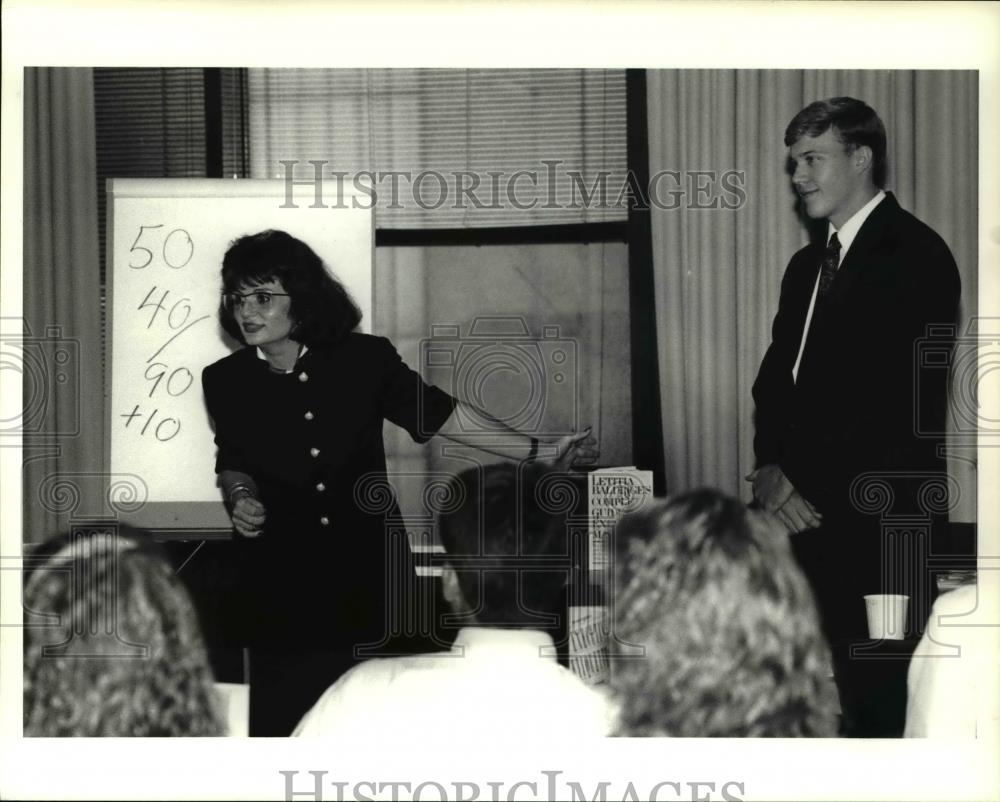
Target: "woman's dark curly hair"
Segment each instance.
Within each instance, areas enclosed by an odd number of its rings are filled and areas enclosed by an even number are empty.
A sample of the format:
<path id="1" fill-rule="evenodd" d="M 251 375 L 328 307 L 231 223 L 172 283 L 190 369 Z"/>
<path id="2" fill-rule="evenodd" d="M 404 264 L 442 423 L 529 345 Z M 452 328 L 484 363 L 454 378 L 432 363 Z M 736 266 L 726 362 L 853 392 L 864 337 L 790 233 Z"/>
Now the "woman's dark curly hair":
<path id="1" fill-rule="evenodd" d="M 31 559 L 41 563 L 25 578 L 24 699 L 23 723 L 25 736 L 217 736 L 226 734 L 196 614 L 187 593 L 159 548 L 141 533 L 111 531 L 66 535 L 41 547 Z"/>
<path id="2" fill-rule="evenodd" d="M 278 281 L 290 296 L 291 316 L 295 323 L 291 336 L 295 341 L 311 346 L 335 344 L 341 340 L 361 322 L 362 314 L 345 287 L 327 271 L 321 259 L 307 244 L 283 231 L 267 230 L 236 239 L 230 246 L 223 259 L 222 272 L 223 293 L 239 292 L 272 281 Z M 245 344 L 245 340 L 233 314 L 224 303 L 220 303 L 219 314 L 222 327 L 238 341 Z"/>
<path id="3" fill-rule="evenodd" d="M 836 733 L 836 691 L 827 675 L 830 662 L 811 592 L 784 538 L 765 517 L 714 490 L 699 490 L 677 497 L 622 522 L 615 549 L 614 631 L 611 682 L 619 703 L 619 733 L 632 736 L 721 737 L 833 737 Z"/>

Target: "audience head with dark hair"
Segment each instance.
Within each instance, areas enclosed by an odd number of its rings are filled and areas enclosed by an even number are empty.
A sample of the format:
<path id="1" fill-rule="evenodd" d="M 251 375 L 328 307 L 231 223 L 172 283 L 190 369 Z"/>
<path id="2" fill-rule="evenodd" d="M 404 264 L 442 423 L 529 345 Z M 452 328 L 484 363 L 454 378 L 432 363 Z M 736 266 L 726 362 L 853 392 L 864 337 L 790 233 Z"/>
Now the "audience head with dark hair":
<path id="1" fill-rule="evenodd" d="M 810 590 L 783 536 L 762 514 L 747 509 L 743 503 L 712 490 L 698 490 L 661 503 L 624 521 L 616 537 L 612 685 L 619 704 L 619 732 L 629 736 L 722 737 L 759 737 L 834 736 L 836 732 L 836 691 L 828 677 L 829 657 Z"/>
<path id="2" fill-rule="evenodd" d="M 225 734 L 212 676 L 195 611 L 187 593 L 159 547 L 141 532 L 105 530 L 73 533 L 43 544 L 27 561 L 37 565 L 24 578 L 24 735 L 29 736 L 213 736 Z"/>
<path id="3" fill-rule="evenodd" d="M 567 543 L 564 516 L 548 510 L 538 493 L 541 482 L 564 476 L 538 464 L 525 466 L 503 463 L 466 471 L 451 480 L 447 510 L 439 516 L 439 532 L 446 553 L 443 586 L 446 598 L 456 612 L 462 611 L 468 614 L 467 624 L 541 629 L 551 627 L 554 614 L 559 614 L 568 576 L 566 568 L 546 566 L 546 558 L 566 553 Z"/>

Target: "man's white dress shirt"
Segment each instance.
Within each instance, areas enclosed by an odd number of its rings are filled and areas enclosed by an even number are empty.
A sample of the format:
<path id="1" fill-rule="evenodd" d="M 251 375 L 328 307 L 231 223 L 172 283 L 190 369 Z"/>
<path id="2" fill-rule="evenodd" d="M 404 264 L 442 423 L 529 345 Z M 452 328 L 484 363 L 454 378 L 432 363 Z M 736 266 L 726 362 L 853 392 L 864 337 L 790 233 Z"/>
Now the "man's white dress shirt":
<path id="1" fill-rule="evenodd" d="M 840 250 L 838 268 L 842 264 L 849 250 L 861 227 L 871 213 L 886 196 L 884 190 L 879 190 L 874 197 L 845 222 L 839 230 L 834 227 L 832 223 L 828 223 L 827 245 L 836 232 L 841 246 Z M 817 273 L 800 343 L 798 354 L 793 367 L 793 380 L 796 380 L 815 306 L 820 278 L 821 274 Z"/>
<path id="2" fill-rule="evenodd" d="M 451 652 L 376 659 L 357 665 L 331 686 L 300 722 L 293 736 L 329 736 L 359 740 L 404 740 L 414 743 L 426 738 L 442 738 L 462 744 L 466 739 L 517 742 L 539 739 L 574 739 L 606 735 L 614 722 L 608 700 L 555 660 L 552 640 L 547 634 L 534 630 L 469 627 L 461 629 Z"/>

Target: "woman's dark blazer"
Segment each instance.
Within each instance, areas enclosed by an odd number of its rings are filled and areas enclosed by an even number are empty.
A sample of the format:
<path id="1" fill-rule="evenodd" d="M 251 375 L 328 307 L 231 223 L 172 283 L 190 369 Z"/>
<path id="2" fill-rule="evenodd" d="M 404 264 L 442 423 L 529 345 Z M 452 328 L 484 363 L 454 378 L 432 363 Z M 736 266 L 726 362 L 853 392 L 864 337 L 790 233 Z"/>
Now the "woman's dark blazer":
<path id="1" fill-rule="evenodd" d="M 261 536 L 253 539 L 237 537 L 249 632 L 255 641 L 300 643 L 307 648 L 311 639 L 348 643 L 378 635 L 385 614 L 387 593 L 395 584 L 413 582 L 412 559 L 400 526 L 395 498 L 387 482 L 382 423 L 387 419 L 407 430 L 416 442 L 424 442 L 444 424 L 454 408 L 454 400 L 440 389 L 427 385 L 402 361 L 392 344 L 384 338 L 351 332 L 339 345 L 310 347 L 289 374 L 275 374 L 253 348 L 243 348 L 205 368 L 202 379 L 207 408 L 215 425 L 216 469 L 246 472 L 257 484 L 268 516 Z"/>

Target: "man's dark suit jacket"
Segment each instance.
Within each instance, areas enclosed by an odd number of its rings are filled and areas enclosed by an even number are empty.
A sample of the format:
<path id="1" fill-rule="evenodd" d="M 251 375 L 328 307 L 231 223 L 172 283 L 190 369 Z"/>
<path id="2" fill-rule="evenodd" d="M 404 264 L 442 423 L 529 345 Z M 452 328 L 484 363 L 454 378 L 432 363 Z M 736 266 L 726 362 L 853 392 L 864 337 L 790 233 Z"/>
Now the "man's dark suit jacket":
<path id="1" fill-rule="evenodd" d="M 960 287 L 959 273 L 947 245 L 932 229 L 901 208 L 889 192 L 863 224 L 841 264 L 825 304 L 814 313 L 796 382 L 792 375 L 808 308 L 825 247 L 823 242 L 807 246 L 793 256 L 782 281 L 779 308 L 773 324 L 772 338 L 752 390 L 756 408 L 755 452 L 757 467 L 776 463 L 794 485 L 827 519 L 851 514 L 850 485 L 862 472 L 944 470 L 937 450 L 944 427 L 947 392 L 946 370 L 918 370 L 920 351 L 930 325 L 955 323 Z"/>

